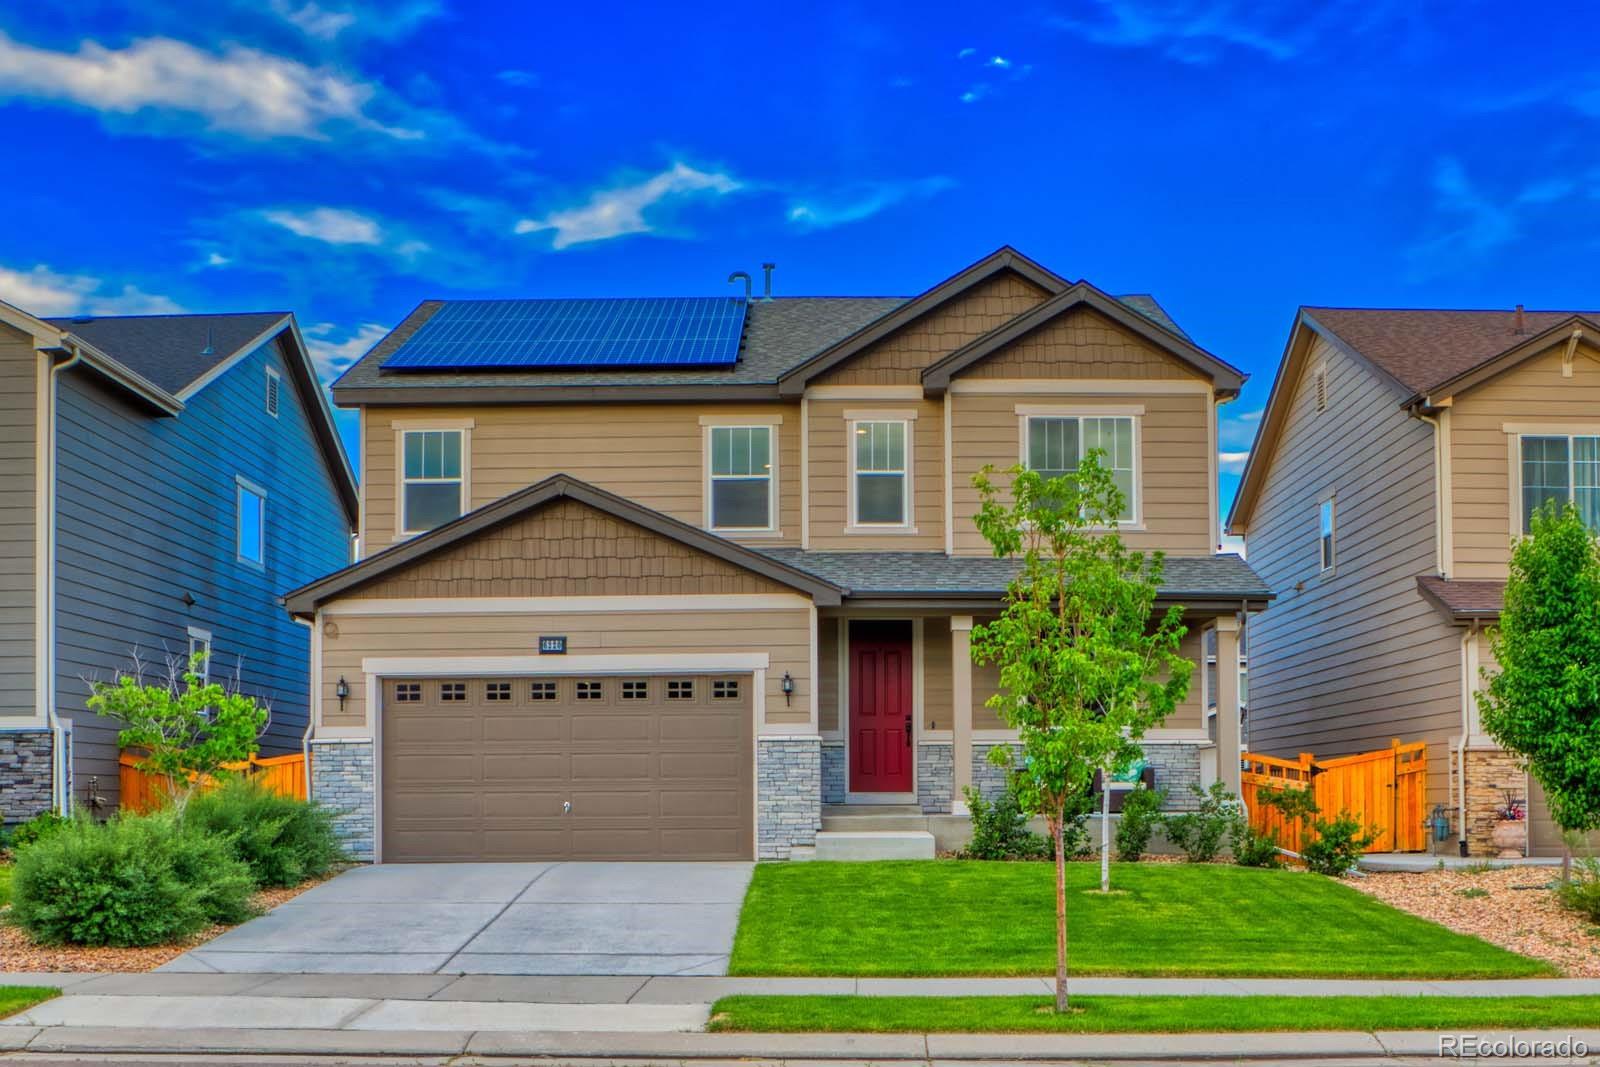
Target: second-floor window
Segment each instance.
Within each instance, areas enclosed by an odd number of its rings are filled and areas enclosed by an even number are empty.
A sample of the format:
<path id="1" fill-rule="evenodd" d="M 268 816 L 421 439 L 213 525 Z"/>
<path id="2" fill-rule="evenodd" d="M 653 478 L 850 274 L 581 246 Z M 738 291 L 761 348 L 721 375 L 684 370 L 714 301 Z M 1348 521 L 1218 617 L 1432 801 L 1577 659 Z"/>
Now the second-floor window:
<path id="1" fill-rule="evenodd" d="M 1319 555 L 1320 571 L 1325 572 L 1333 570 L 1336 559 L 1335 501 L 1330 498 L 1320 502 L 1318 523 L 1319 537 Z"/>
<path id="2" fill-rule="evenodd" d="M 464 511 L 463 430 L 408 430 L 403 433 L 402 532 L 408 534 L 421 533 L 458 518 Z"/>
<path id="3" fill-rule="evenodd" d="M 263 489 L 239 477 L 236 481 L 236 552 L 238 560 L 259 567 L 264 566 L 266 531 L 266 494 Z"/>
<path id="4" fill-rule="evenodd" d="M 773 481 L 773 428 L 769 426 L 709 426 L 709 525 L 716 530 L 771 530 L 775 527 Z"/>
<path id="5" fill-rule="evenodd" d="M 1522 533 L 1530 532 L 1532 514 L 1551 501 L 1559 506 L 1574 503 L 1583 521 L 1592 529 L 1600 531 L 1600 436 L 1574 435 L 1525 435 L 1520 438 L 1521 510 Z"/>
<path id="6" fill-rule="evenodd" d="M 906 421 L 873 420 L 853 422 L 851 435 L 853 444 L 852 524 L 862 526 L 905 526 L 909 523 L 910 484 L 907 452 L 909 426 Z"/>
<path id="7" fill-rule="evenodd" d="M 1027 416 L 1025 440 L 1026 465 L 1046 479 L 1056 478 L 1075 471 L 1084 456 L 1094 449 L 1102 450 L 1101 462 L 1110 472 L 1123 497 L 1123 507 L 1118 517 L 1119 521 L 1133 521 L 1138 514 L 1134 419 L 1130 416 L 1049 416 Z"/>

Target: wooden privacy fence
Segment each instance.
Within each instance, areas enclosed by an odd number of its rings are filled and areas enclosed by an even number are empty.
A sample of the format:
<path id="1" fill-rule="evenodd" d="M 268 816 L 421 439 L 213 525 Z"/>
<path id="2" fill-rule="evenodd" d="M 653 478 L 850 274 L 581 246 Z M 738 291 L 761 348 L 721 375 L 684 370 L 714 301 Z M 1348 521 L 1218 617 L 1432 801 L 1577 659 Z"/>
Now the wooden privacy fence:
<path id="1" fill-rule="evenodd" d="M 1387 749 L 1318 761 L 1311 753 L 1302 753 L 1293 760 L 1247 753 L 1243 757 L 1241 797 L 1248 810 L 1251 827 L 1261 833 L 1274 832 L 1281 847 L 1299 852 L 1303 843 L 1300 824 L 1286 821 L 1276 809 L 1256 801 L 1260 788 L 1311 788 L 1322 818 L 1333 818 L 1346 811 L 1378 835 L 1367 852 L 1422 851 L 1426 849 L 1426 746 L 1424 742 L 1404 743 L 1395 738 Z"/>
<path id="2" fill-rule="evenodd" d="M 275 794 L 303 799 L 308 797 L 304 755 L 292 754 L 258 759 L 224 765 L 227 770 L 241 773 Z M 119 759 L 119 778 L 121 795 L 120 810 L 141 814 L 161 807 L 168 802 L 168 782 L 164 776 L 146 772 L 139 765 L 142 758 L 130 752 L 121 752 Z M 201 791 L 216 788 L 216 780 L 208 780 L 201 785 Z"/>

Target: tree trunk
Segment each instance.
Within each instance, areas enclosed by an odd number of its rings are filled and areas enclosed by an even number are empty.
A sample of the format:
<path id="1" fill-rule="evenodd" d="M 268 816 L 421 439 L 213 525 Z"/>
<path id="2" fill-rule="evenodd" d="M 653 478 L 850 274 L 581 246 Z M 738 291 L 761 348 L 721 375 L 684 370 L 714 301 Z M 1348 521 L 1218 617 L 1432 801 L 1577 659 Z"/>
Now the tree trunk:
<path id="1" fill-rule="evenodd" d="M 1102 893 L 1108 893 L 1110 889 L 1109 878 L 1109 853 L 1111 837 L 1109 827 L 1110 805 L 1110 773 L 1109 768 L 1102 772 L 1102 813 L 1101 886 Z"/>
<path id="2" fill-rule="evenodd" d="M 1566 839 L 1564 834 L 1564 843 L 1561 872 L 1561 881 L 1563 885 L 1569 884 L 1571 880 L 1571 869 L 1573 857 L 1572 850 L 1570 844 Z"/>
<path id="3" fill-rule="evenodd" d="M 1066 864 L 1064 844 L 1064 817 L 1058 812 L 1050 821 L 1050 828 L 1054 841 L 1056 876 L 1056 942 L 1057 955 L 1056 978 L 1056 1012 L 1063 1013 L 1068 1012 L 1067 930 L 1066 894 L 1065 890 Z"/>

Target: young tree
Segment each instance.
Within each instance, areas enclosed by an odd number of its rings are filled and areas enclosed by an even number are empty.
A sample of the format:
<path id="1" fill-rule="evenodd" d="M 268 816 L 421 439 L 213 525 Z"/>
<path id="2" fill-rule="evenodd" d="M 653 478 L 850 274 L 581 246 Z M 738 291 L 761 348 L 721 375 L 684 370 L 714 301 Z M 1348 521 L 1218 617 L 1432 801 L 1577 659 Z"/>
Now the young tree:
<path id="1" fill-rule="evenodd" d="M 146 684 L 137 657 L 133 671 L 119 674 L 114 682 L 92 682 L 87 708 L 125 724 L 118 737 L 120 747 L 144 750 L 140 768 L 167 779 L 169 797 L 180 812 L 205 780 L 226 774 L 225 765 L 250 759 L 259 749 L 258 739 L 268 720 L 270 711 L 255 700 L 204 677 L 205 653 L 196 652 L 180 675 L 177 663 L 169 664 L 168 677 L 160 684 Z"/>
<path id="2" fill-rule="evenodd" d="M 1184 632 L 1179 606 L 1153 619 L 1155 597 L 1163 578 L 1164 556 L 1131 551 L 1122 544 L 1116 525 L 1126 500 L 1095 449 L 1073 471 L 1048 480 L 1022 466 L 1011 467 L 1009 501 L 1003 503 L 989 467 L 973 478 L 982 503 L 975 521 L 997 557 L 1020 557 L 1020 570 L 1008 587 L 1003 611 L 997 620 L 972 629 L 974 661 L 1000 665 L 1000 691 L 987 702 L 1019 736 L 1022 758 L 1011 777 L 1023 807 L 1046 818 L 1055 845 L 1057 944 L 1056 1008 L 1068 1008 L 1064 822 L 1069 806 L 1089 789 L 1095 770 L 1120 771 L 1141 754 L 1136 742 L 1146 730 L 1162 721 L 1186 695 L 1193 665 L 1177 653 Z M 1011 756 L 1009 746 L 999 746 L 990 755 L 1003 765 Z"/>
<path id="3" fill-rule="evenodd" d="M 1571 503 L 1558 509 L 1552 501 L 1532 515 L 1531 535 L 1514 546 L 1500 623 L 1491 632 L 1491 647 L 1500 670 L 1483 672 L 1487 685 L 1477 693 L 1484 729 L 1502 746 L 1525 757 L 1533 777 L 1543 786 L 1553 820 L 1569 835 L 1600 828 L 1600 559 L 1595 538 Z"/>

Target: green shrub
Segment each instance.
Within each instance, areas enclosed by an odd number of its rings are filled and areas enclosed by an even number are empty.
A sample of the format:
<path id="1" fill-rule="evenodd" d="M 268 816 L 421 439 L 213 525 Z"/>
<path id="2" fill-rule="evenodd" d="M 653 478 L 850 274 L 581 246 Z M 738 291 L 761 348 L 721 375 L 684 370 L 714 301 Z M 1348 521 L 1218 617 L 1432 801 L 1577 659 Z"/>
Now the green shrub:
<path id="1" fill-rule="evenodd" d="M 1312 825 L 1316 835 L 1312 840 L 1302 845 L 1301 854 L 1307 868 L 1313 872 L 1335 877 L 1340 876 L 1355 868 L 1366 847 L 1376 840 L 1353 815 L 1345 812 L 1331 820 L 1315 820 Z"/>
<path id="2" fill-rule="evenodd" d="M 180 825 L 171 813 L 118 817 L 103 823 L 79 818 L 18 853 L 14 871 L 12 919 L 38 942 L 56 944 L 143 946 L 177 941 L 215 923 L 237 923 L 250 916 L 254 883 L 247 868 L 231 854 L 225 841 Z"/>
<path id="3" fill-rule="evenodd" d="M 1238 801 L 1219 780 L 1206 791 L 1193 784 L 1190 788 L 1199 800 L 1198 810 L 1165 816 L 1164 823 L 1169 840 L 1184 852 L 1188 862 L 1209 862 L 1215 858 L 1242 818 Z"/>
<path id="4" fill-rule="evenodd" d="M 1167 795 L 1166 791 L 1147 789 L 1142 783 L 1123 795 L 1123 802 L 1116 832 L 1117 859 L 1124 862 L 1137 862 L 1148 848 L 1153 832 L 1161 822 L 1161 810 Z"/>
<path id="5" fill-rule="evenodd" d="M 1593 857 L 1582 857 L 1574 861 L 1572 874 L 1568 881 L 1558 885 L 1556 892 L 1558 901 L 1566 908 L 1575 912 L 1591 922 L 1600 923 L 1600 861 Z"/>
<path id="6" fill-rule="evenodd" d="M 1277 868 L 1280 864 L 1278 840 L 1274 834 L 1257 832 L 1241 819 L 1233 831 L 1231 847 L 1235 862 L 1240 866 Z"/>
<path id="7" fill-rule="evenodd" d="M 992 803 L 977 788 L 968 786 L 963 791 L 972 820 L 972 836 L 967 846 L 960 854 L 962 858 L 985 860 L 1026 860 L 1047 858 L 1051 852 L 1051 842 L 1045 837 L 1028 830 L 1028 818 L 1021 810 L 1015 793 L 1009 789 Z"/>
<path id="8" fill-rule="evenodd" d="M 191 799 L 182 816 L 186 826 L 224 839 L 235 856 L 247 865 L 258 886 L 291 887 L 324 875 L 344 858 L 330 812 L 309 801 L 275 794 L 247 779 L 236 778 Z"/>
<path id="9" fill-rule="evenodd" d="M 43 812 L 9 829 L 5 834 L 4 845 L 13 851 L 19 850 L 50 836 L 67 824 L 70 820 L 54 812 Z"/>

